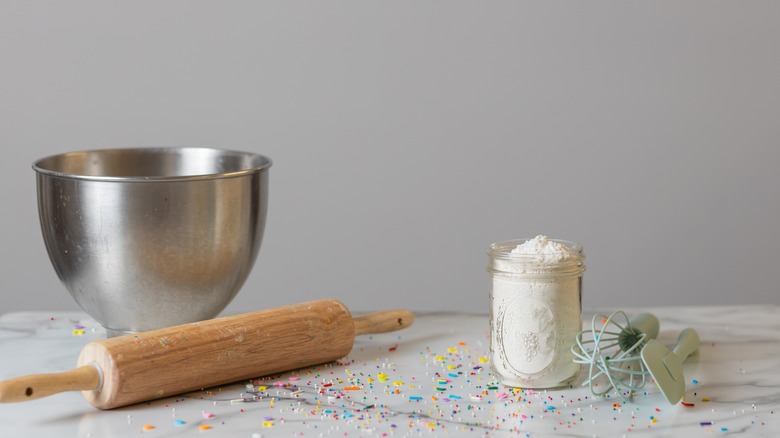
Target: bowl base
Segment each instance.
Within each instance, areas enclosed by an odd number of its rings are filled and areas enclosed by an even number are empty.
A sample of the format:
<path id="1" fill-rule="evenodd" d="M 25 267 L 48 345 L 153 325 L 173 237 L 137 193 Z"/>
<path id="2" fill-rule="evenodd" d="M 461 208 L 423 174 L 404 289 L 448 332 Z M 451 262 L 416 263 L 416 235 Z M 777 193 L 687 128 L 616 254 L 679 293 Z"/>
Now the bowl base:
<path id="1" fill-rule="evenodd" d="M 116 337 L 121 336 L 139 333 L 137 332 L 131 331 L 117 330 L 113 329 L 105 328 L 107 335 L 108 338 Z"/>

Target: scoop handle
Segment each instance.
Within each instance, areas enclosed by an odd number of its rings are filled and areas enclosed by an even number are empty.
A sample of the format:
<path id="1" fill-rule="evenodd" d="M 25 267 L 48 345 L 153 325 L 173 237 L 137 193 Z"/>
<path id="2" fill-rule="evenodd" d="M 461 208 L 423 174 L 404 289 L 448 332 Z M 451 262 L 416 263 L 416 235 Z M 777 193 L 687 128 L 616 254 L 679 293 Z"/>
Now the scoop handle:
<path id="1" fill-rule="evenodd" d="M 646 335 L 646 339 L 655 339 L 659 332 L 659 320 L 652 314 L 643 312 L 636 314 L 629 319 L 629 323 L 630 325 Z"/>
<path id="2" fill-rule="evenodd" d="M 391 310 L 375 312 L 361 317 L 353 318 L 355 329 L 355 335 L 368 334 L 375 334 L 389 332 L 399 330 L 410 326 L 414 320 L 414 314 L 408 310 L 400 309 L 398 310 Z"/>
<path id="3" fill-rule="evenodd" d="M 85 365 L 72 370 L 58 373 L 40 374 L 23 376 L 0 382 L 0 402 L 7 403 L 20 402 L 42 398 L 63 392 L 70 391 L 98 390 L 101 385 L 100 369 L 93 365 Z"/>
<path id="4" fill-rule="evenodd" d="M 680 361 L 684 361 L 688 356 L 698 350 L 700 343 L 700 339 L 696 331 L 692 328 L 685 328 L 680 334 L 678 338 L 678 343 L 673 352 L 680 357 Z"/>

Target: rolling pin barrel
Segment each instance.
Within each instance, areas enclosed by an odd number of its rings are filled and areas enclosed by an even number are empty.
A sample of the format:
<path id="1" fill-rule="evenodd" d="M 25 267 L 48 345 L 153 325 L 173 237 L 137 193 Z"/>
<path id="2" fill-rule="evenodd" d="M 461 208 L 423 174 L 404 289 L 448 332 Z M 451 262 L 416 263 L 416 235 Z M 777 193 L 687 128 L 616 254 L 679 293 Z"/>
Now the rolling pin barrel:
<path id="1" fill-rule="evenodd" d="M 351 314 L 343 304 L 334 300 L 323 300 L 240 315 L 232 316 L 94 342 L 85 346 L 79 358 L 78 365 L 96 364 L 103 372 L 103 384 L 100 390 L 83 392 L 86 399 L 95 407 L 107 409 L 237 381 L 336 360 L 348 354 L 352 348 L 355 331 Z"/>

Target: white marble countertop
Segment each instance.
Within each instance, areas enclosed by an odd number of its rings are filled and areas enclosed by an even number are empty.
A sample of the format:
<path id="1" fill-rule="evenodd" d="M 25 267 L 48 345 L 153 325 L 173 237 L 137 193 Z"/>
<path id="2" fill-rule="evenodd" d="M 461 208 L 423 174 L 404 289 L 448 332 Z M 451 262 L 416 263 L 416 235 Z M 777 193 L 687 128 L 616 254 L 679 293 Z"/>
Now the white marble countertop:
<path id="1" fill-rule="evenodd" d="M 686 394 L 684 399 L 690 406 L 668 404 L 653 382 L 637 393 L 632 401 L 624 402 L 616 396 L 594 397 L 587 387 L 580 387 L 584 374 L 572 388 L 543 391 L 524 390 L 516 392 L 497 383 L 489 368 L 489 330 L 487 314 L 419 314 L 413 327 L 401 332 L 359 337 L 350 355 L 337 363 L 303 369 L 263 380 L 258 400 L 238 401 L 248 397 L 246 381 L 109 411 L 95 410 L 76 391 L 26 403 L 0 405 L 0 437 L 110 437 L 227 436 L 233 437 L 304 436 L 342 437 L 347 436 L 586 436 L 780 436 L 780 308 L 776 306 L 726 306 L 714 307 L 641 309 L 655 313 L 662 322 L 658 340 L 672 348 L 682 327 L 695 327 L 701 338 L 700 351 L 685 362 Z M 2 380 L 26 374 L 56 372 L 73 368 L 83 344 L 105 337 L 102 329 L 83 313 L 10 313 L 0 317 L 0 376 Z M 445 385 L 438 383 L 441 378 L 451 380 Z M 589 328 L 590 316 L 583 316 Z"/>

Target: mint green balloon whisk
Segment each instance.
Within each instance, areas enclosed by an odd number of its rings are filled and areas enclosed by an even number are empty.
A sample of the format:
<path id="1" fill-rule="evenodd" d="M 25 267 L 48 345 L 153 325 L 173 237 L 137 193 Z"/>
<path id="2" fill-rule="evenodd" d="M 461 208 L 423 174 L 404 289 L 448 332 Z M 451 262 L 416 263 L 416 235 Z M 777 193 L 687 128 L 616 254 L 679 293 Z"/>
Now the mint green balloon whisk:
<path id="1" fill-rule="evenodd" d="M 659 323 L 656 317 L 648 313 L 639 313 L 629 319 L 624 311 L 616 311 L 607 317 L 602 314 L 594 315 L 590 330 L 584 330 L 576 335 L 576 345 L 572 347 L 572 352 L 575 356 L 574 363 L 588 365 L 588 378 L 582 386 L 589 385 L 592 393 L 598 396 L 603 396 L 613 389 L 627 402 L 635 391 L 644 387 L 649 372 L 640 354 L 647 341 L 656 337 L 659 331 Z M 622 316 L 623 325 L 616 320 Z M 601 329 L 597 328 L 601 322 Z"/>

